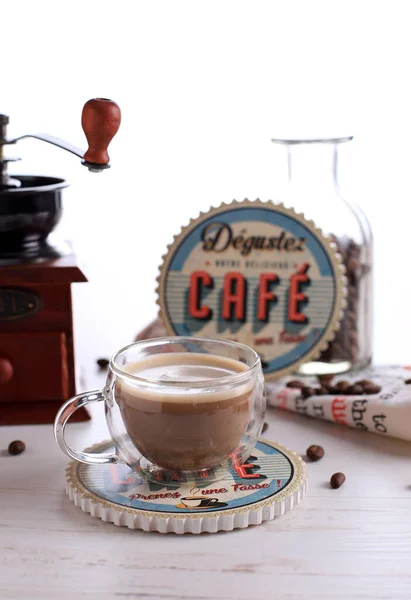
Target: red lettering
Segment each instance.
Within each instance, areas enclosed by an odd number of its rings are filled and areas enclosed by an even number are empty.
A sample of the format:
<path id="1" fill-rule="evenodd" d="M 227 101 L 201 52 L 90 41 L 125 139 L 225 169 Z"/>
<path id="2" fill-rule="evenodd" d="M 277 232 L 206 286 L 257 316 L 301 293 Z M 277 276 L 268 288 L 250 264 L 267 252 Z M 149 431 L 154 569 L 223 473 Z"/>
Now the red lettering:
<path id="1" fill-rule="evenodd" d="M 270 345 L 274 344 L 274 340 L 273 337 L 262 337 L 260 338 L 256 338 L 255 337 L 253 346 L 266 345 Z"/>
<path id="2" fill-rule="evenodd" d="M 210 471 L 207 469 L 203 469 L 203 470 L 198 472 L 197 475 L 200 478 L 208 478 L 210 475 Z"/>
<path id="3" fill-rule="evenodd" d="M 264 483 L 266 484 L 252 484 L 248 485 L 238 484 L 232 484 L 232 488 L 233 486 L 235 493 L 237 490 L 242 491 L 249 491 L 267 488 L 269 487 L 269 484 Z"/>
<path id="4" fill-rule="evenodd" d="M 306 273 L 309 267 L 308 263 L 304 263 L 297 272 L 297 273 L 291 276 L 290 281 L 288 315 L 288 319 L 292 322 L 303 323 L 307 322 L 307 317 L 299 311 L 299 303 L 307 301 L 307 297 L 300 289 L 300 285 L 309 283 L 309 279 Z"/>
<path id="5" fill-rule="evenodd" d="M 177 481 L 185 480 L 185 479 L 184 475 L 174 471 L 169 471 L 157 470 L 159 471 L 154 471 L 154 477 L 158 482 L 162 483 L 166 483 L 170 481 L 170 480 Z"/>
<path id="6" fill-rule="evenodd" d="M 119 470 L 117 466 L 113 464 L 109 466 L 109 469 L 110 479 L 113 484 L 122 485 L 126 485 L 134 482 L 136 478 L 132 476 L 125 479 L 121 479 L 119 476 Z"/>
<path id="7" fill-rule="evenodd" d="M 288 395 L 287 389 L 283 389 L 277 394 L 276 399 L 278 402 L 277 406 L 283 409 L 285 409 L 287 405 Z"/>
<path id="8" fill-rule="evenodd" d="M 258 465 L 246 463 L 240 464 L 238 457 L 234 452 L 231 456 L 233 466 L 237 473 L 239 477 L 243 479 L 256 478 L 260 478 L 260 475 L 257 473 L 249 473 L 248 470 L 251 469 L 256 468 Z"/>
<path id="9" fill-rule="evenodd" d="M 294 334 L 289 334 L 286 330 L 285 332 L 284 330 L 280 332 L 279 339 L 279 343 L 297 343 L 301 342 L 305 340 L 307 336 L 306 335 Z"/>
<path id="10" fill-rule="evenodd" d="M 269 290 L 269 284 L 277 282 L 278 278 L 276 274 L 272 273 L 262 273 L 260 276 L 258 296 L 258 305 L 257 316 L 258 320 L 263 321 L 268 321 L 268 303 L 276 300 L 277 298 L 273 292 Z"/>
<path id="11" fill-rule="evenodd" d="M 149 500 L 154 500 L 166 498 L 173 498 L 177 499 L 182 495 L 177 492 L 176 492 L 172 494 L 170 493 L 165 493 L 145 495 L 141 494 L 131 494 L 129 497 L 130 500 L 138 499 Z"/>
<path id="12" fill-rule="evenodd" d="M 209 288 L 213 288 L 213 281 L 210 275 L 204 271 L 195 271 L 191 273 L 190 279 L 189 294 L 188 308 L 190 316 L 203 320 L 210 318 L 211 314 L 211 309 L 205 305 L 201 306 L 201 292 L 203 287 Z"/>
<path id="13" fill-rule="evenodd" d="M 204 490 L 201 491 L 202 495 L 217 494 L 227 493 L 227 489 L 223 488 L 218 489 Z"/>
<path id="14" fill-rule="evenodd" d="M 344 400 L 340 398 L 334 398 L 331 406 L 332 416 L 335 421 L 342 424 L 347 425 L 346 418 L 346 404 Z"/>
<path id="15" fill-rule="evenodd" d="M 242 274 L 237 272 L 229 272 L 224 275 L 223 292 L 223 300 L 222 317 L 226 320 L 232 320 L 232 308 L 234 308 L 234 318 L 240 321 L 245 320 L 246 290 L 246 281 Z"/>

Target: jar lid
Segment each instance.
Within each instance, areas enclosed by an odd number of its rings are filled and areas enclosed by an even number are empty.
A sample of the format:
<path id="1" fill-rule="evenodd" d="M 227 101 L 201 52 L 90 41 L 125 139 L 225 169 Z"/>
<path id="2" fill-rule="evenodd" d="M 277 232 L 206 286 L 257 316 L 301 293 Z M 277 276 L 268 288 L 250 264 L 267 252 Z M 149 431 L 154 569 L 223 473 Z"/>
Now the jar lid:
<path id="1" fill-rule="evenodd" d="M 291 137 L 280 137 L 272 138 L 271 141 L 278 144 L 290 145 L 299 144 L 312 144 L 321 143 L 328 144 L 326 143 L 338 144 L 347 142 L 352 141 L 353 137 L 351 134 L 350 136 L 330 137 Z"/>

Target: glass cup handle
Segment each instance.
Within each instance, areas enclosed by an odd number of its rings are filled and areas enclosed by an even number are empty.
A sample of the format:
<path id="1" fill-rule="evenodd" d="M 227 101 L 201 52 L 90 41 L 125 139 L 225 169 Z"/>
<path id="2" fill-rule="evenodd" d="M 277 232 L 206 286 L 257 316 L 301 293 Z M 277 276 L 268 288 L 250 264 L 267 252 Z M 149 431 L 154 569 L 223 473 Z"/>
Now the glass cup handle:
<path id="1" fill-rule="evenodd" d="M 61 406 L 56 416 L 54 424 L 54 434 L 57 444 L 63 452 L 72 458 L 80 462 L 88 464 L 111 464 L 121 462 L 119 458 L 116 454 L 112 454 L 92 453 L 75 450 L 66 442 L 65 435 L 65 428 L 68 421 L 71 416 L 76 410 L 89 404 L 104 401 L 105 397 L 103 391 L 91 391 L 73 397 Z"/>

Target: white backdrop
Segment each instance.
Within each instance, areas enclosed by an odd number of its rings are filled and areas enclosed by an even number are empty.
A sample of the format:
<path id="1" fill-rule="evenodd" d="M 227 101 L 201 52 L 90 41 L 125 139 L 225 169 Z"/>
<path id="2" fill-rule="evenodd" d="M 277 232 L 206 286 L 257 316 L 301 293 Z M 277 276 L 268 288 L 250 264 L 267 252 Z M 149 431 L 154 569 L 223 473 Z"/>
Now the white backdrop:
<path id="1" fill-rule="evenodd" d="M 58 234 L 72 238 L 90 279 L 88 284 L 76 284 L 74 291 L 77 354 L 84 366 L 130 342 L 135 333 L 155 315 L 155 279 L 161 256 L 175 233 L 201 210 L 235 198 L 276 198 L 281 176 L 271 137 L 285 133 L 324 135 L 354 133 L 355 141 L 344 147 L 341 162 L 341 186 L 346 195 L 361 205 L 371 220 L 375 235 L 375 358 L 377 362 L 411 361 L 408 342 L 411 325 L 409 306 L 411 287 L 408 257 L 411 194 L 410 165 L 411 104 L 410 67 L 411 44 L 407 1 L 265 1 L 219 0 L 49 1 L 1 0 L 2 62 L 0 84 L 0 112 L 11 115 L 10 135 L 44 130 L 84 146 L 80 117 L 83 102 L 95 96 L 111 97 L 122 107 L 122 126 L 111 147 L 112 169 L 99 175 L 89 174 L 73 156 L 35 140 L 22 141 L 12 151 L 23 158 L 13 172 L 56 175 L 68 179 L 72 185 L 65 193 L 65 215 Z"/>

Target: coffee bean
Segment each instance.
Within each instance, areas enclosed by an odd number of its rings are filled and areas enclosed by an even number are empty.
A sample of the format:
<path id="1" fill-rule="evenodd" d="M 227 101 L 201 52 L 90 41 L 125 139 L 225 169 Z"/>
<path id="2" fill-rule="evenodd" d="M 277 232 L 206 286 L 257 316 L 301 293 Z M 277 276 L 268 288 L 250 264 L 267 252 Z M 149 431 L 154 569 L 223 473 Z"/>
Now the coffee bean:
<path id="1" fill-rule="evenodd" d="M 349 386 L 345 392 L 348 395 L 362 395 L 364 392 L 363 388 L 361 385 L 357 384 L 352 384 L 354 385 Z"/>
<path id="2" fill-rule="evenodd" d="M 331 488 L 336 489 L 338 489 L 345 482 L 346 478 L 345 474 L 340 472 L 336 472 L 338 473 L 333 474 L 331 478 L 330 479 L 330 484 Z"/>
<path id="3" fill-rule="evenodd" d="M 362 284 L 362 280 L 369 270 L 369 266 L 364 263 L 361 254 L 362 247 L 353 240 L 348 240 L 331 235 L 332 240 L 342 258 L 346 270 L 347 286 L 347 304 L 342 321 L 334 339 L 329 345 L 327 349 L 322 353 L 319 360 L 327 363 L 345 360 L 354 364 L 358 362 L 361 339 L 359 337 L 359 309 L 360 289 Z"/>
<path id="4" fill-rule="evenodd" d="M 326 386 L 331 384 L 334 378 L 334 375 L 330 374 L 325 374 L 321 375 L 318 375 L 317 378 L 319 382 L 322 386 Z"/>
<path id="5" fill-rule="evenodd" d="M 342 380 L 337 383 L 336 386 L 335 386 L 338 391 L 343 392 L 350 387 L 350 382 L 346 381 L 347 380 Z"/>
<path id="6" fill-rule="evenodd" d="M 406 379 L 404 383 L 408 385 L 411 384 L 411 379 Z"/>
<path id="7" fill-rule="evenodd" d="M 378 386 L 378 385 L 371 382 L 362 385 L 363 392 L 370 395 L 373 394 L 378 394 L 381 390 L 381 386 Z"/>
<path id="8" fill-rule="evenodd" d="M 99 369 L 107 369 L 108 366 L 110 361 L 108 361 L 110 360 L 105 358 L 101 358 L 96 361 L 98 366 L 101 368 Z"/>
<path id="9" fill-rule="evenodd" d="M 312 445 L 307 449 L 306 454 L 307 456 L 311 461 L 315 462 L 321 459 L 324 455 L 324 450 L 321 446 L 317 445 Z"/>
<path id="10" fill-rule="evenodd" d="M 328 388 L 325 386 L 323 385 L 315 389 L 316 394 L 314 395 L 320 395 L 320 396 L 324 395 L 328 395 L 330 393 Z"/>
<path id="11" fill-rule="evenodd" d="M 15 440 L 10 443 L 8 447 L 8 451 L 10 455 L 18 455 L 24 452 L 25 448 L 26 447 L 24 442 L 19 440 Z"/>
<path id="12" fill-rule="evenodd" d="M 264 422 L 262 429 L 262 433 L 263 433 L 267 430 L 269 425 L 268 424 L 267 422 Z"/>
<path id="13" fill-rule="evenodd" d="M 374 385 L 372 381 L 365 379 L 363 379 L 356 382 L 356 383 L 362 386 L 370 385 Z"/>
<path id="14" fill-rule="evenodd" d="M 301 390 L 301 394 L 303 397 L 304 398 L 308 398 L 314 395 L 315 395 L 315 391 L 313 388 L 306 386 L 304 386 Z"/>
<path id="15" fill-rule="evenodd" d="M 300 389 L 304 387 L 304 383 L 302 381 L 296 380 L 292 380 L 288 382 L 287 381 L 286 387 L 293 389 Z"/>
<path id="16" fill-rule="evenodd" d="M 361 268 L 360 261 L 356 258 L 352 256 L 347 262 L 347 267 L 346 265 L 347 273 L 347 277 L 350 284 L 357 285 L 360 274 Z"/>
<path id="17" fill-rule="evenodd" d="M 329 386 L 328 389 L 328 393 L 331 395 L 337 395 L 342 393 L 337 388 L 333 386 Z"/>

